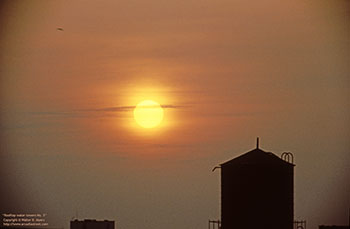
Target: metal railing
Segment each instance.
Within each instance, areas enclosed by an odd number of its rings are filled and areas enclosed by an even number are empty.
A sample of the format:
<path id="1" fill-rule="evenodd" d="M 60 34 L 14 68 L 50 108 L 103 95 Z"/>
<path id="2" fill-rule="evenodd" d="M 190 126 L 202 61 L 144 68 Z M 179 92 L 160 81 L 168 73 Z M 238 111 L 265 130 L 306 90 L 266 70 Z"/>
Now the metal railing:
<path id="1" fill-rule="evenodd" d="M 219 220 L 209 220 L 208 223 L 208 229 L 221 229 L 221 221 Z"/>
<path id="2" fill-rule="evenodd" d="M 299 221 L 295 220 L 293 224 L 293 229 L 306 229 L 306 220 L 303 220 Z"/>

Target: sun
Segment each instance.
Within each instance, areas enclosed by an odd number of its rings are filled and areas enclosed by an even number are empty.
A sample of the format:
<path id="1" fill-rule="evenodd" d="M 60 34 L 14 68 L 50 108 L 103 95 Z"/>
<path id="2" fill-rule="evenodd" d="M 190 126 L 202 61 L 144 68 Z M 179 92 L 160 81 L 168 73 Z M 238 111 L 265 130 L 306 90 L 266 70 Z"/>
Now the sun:
<path id="1" fill-rule="evenodd" d="M 134 110 L 134 118 L 135 120 L 141 127 L 146 128 L 153 128 L 157 126 L 162 122 L 164 114 L 163 108 L 160 105 L 160 104 L 154 101 L 150 100 L 145 100 L 139 103 L 138 103 Z"/>

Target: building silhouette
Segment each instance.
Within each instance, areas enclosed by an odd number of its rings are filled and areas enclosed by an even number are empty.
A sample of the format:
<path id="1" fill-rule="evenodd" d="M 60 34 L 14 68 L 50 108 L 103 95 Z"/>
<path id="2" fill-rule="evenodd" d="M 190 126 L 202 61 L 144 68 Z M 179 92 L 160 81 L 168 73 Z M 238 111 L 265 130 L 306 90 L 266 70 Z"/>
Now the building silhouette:
<path id="1" fill-rule="evenodd" d="M 77 220 L 77 219 L 73 221 L 70 221 L 70 229 L 114 229 L 115 227 L 115 222 L 106 220 L 101 221 L 89 219 L 81 220 Z"/>
<path id="2" fill-rule="evenodd" d="M 293 194 L 294 182 L 294 165 L 290 158 L 291 154 L 287 153 L 289 160 L 284 160 L 270 152 L 266 152 L 259 149 L 259 139 L 256 148 L 240 156 L 221 164 L 220 163 L 221 173 L 221 229 L 231 229 L 235 228 L 244 229 L 255 229 L 259 228 L 280 229 L 293 229 L 293 213 L 294 209 L 293 204 L 294 198 Z"/>

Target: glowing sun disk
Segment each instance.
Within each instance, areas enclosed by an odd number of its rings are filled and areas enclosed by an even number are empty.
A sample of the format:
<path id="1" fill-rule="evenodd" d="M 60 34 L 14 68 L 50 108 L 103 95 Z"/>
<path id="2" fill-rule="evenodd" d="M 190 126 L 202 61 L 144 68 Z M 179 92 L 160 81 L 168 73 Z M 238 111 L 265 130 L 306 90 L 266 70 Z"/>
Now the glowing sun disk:
<path id="1" fill-rule="evenodd" d="M 145 100 L 137 104 L 137 105 L 134 110 L 134 118 L 137 123 L 144 128 L 153 128 L 157 126 L 162 122 L 164 114 L 163 108 L 157 102 L 150 100 Z"/>

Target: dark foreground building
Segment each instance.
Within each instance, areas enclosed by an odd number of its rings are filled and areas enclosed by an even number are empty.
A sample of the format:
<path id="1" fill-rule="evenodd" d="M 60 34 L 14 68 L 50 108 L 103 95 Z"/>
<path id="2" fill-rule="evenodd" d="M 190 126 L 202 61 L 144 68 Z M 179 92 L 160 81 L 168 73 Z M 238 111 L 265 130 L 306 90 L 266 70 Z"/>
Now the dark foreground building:
<path id="1" fill-rule="evenodd" d="M 115 227 L 115 222 L 113 221 L 104 220 L 102 221 L 87 219 L 80 221 L 78 220 L 70 221 L 70 229 L 114 229 Z"/>
<path id="2" fill-rule="evenodd" d="M 242 229 L 293 229 L 293 194 L 294 164 L 281 159 L 272 153 L 261 150 L 257 143 L 257 148 L 220 165 L 221 169 L 221 229 L 233 229 L 237 228 Z"/>

